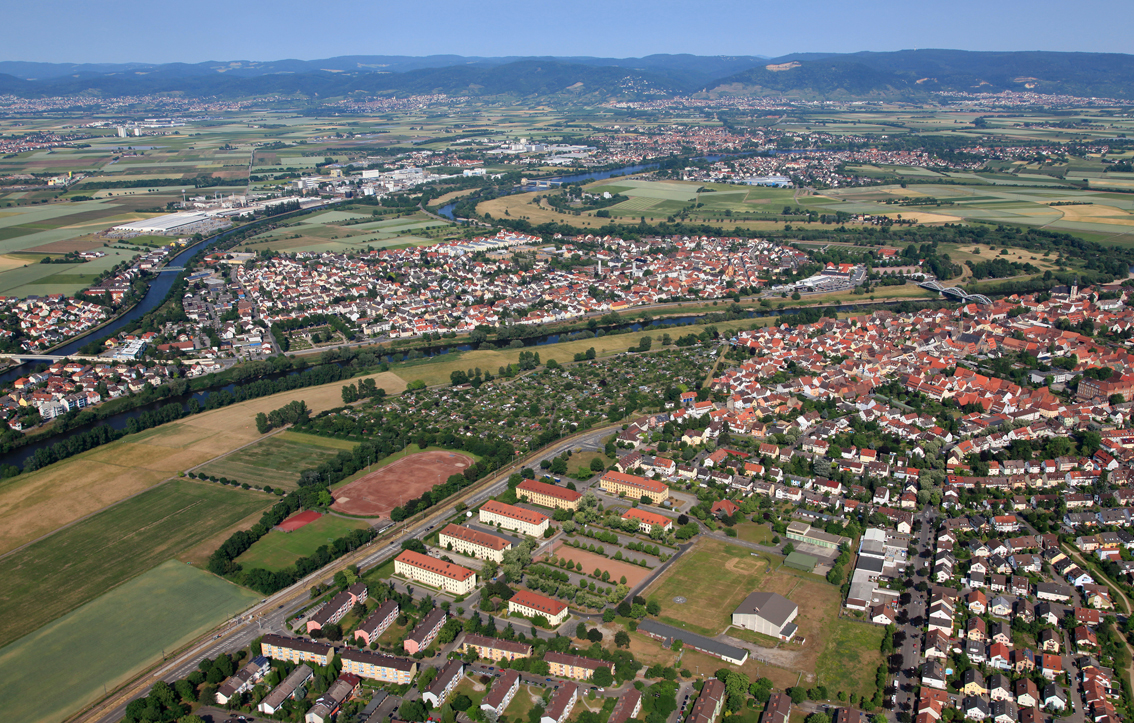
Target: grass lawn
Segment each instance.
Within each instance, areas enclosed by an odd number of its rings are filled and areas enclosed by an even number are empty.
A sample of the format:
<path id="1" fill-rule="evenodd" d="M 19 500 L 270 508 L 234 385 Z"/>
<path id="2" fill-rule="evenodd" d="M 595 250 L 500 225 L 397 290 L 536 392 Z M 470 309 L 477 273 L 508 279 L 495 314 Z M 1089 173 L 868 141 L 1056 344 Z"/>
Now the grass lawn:
<path id="1" fill-rule="evenodd" d="M 461 679 L 456 688 L 454 694 L 463 694 L 470 698 L 473 704 L 478 708 L 488 691 L 487 686 L 475 681 L 466 675 Z"/>
<path id="2" fill-rule="evenodd" d="M 234 523 L 270 506 L 275 498 L 263 493 L 243 491 L 228 486 L 176 479 L 75 524 L 0 561 L 0 644 L 6 644 L 48 623 L 166 561 Z"/>
<path id="3" fill-rule="evenodd" d="M 313 413 L 341 405 L 341 382 L 292 390 L 195 415 L 126 437 L 38 470 L 0 481 L 0 554 L 54 532 L 62 526 L 150 488 L 167 479 L 262 438 L 255 425 L 255 414 L 276 409 L 294 400 L 304 400 Z M 404 390 L 405 383 L 392 373 L 373 374 L 378 386 L 393 394 Z"/>
<path id="4" fill-rule="evenodd" d="M 660 619 L 666 623 L 708 636 L 719 634 L 730 624 L 732 611 L 753 591 L 762 589 L 769 566 L 768 558 L 750 555 L 750 550 L 714 540 L 701 539 L 691 551 L 686 553 L 665 573 L 649 587 L 645 596 L 650 600 L 656 600 L 662 607 Z M 674 602 L 674 597 L 684 597 L 687 601 L 681 604 Z"/>
<path id="5" fill-rule="evenodd" d="M 297 487 L 298 475 L 301 470 L 315 467 L 344 450 L 350 451 L 357 445 L 347 441 L 294 432 L 287 430 L 204 466 L 198 472 L 217 477 L 224 477 L 253 485 L 264 485 L 291 490 Z"/>
<path id="6" fill-rule="evenodd" d="M 875 690 L 875 675 L 877 668 L 883 661 L 880 649 L 884 629 L 880 626 L 840 618 L 828 622 L 826 646 L 818 658 L 816 668 L 819 683 L 826 685 L 832 696 L 840 690 L 866 697 L 872 696 Z"/>
<path id="7" fill-rule="evenodd" d="M 0 703 L 10 720 L 58 722 L 103 693 L 103 685 L 110 689 L 161 657 L 163 649 L 168 653 L 253 603 L 261 596 L 185 564 L 169 561 L 143 574 L 0 650 L 0 674 L 6 682 L 0 689 Z"/>
<path id="8" fill-rule="evenodd" d="M 775 534 L 771 529 L 769 524 L 765 523 L 759 524 L 749 521 L 736 524 L 734 527 L 738 534 L 738 538 L 745 541 L 757 544 L 772 545 L 772 540 Z"/>
<path id="9" fill-rule="evenodd" d="M 513 698 L 505 710 L 504 715 L 511 721 L 518 723 L 526 723 L 529 711 L 538 704 L 542 706 L 542 697 L 545 691 L 537 687 L 521 684 Z"/>
<path id="10" fill-rule="evenodd" d="M 283 569 L 291 565 L 296 559 L 313 554 L 321 546 L 356 529 L 365 528 L 369 526 L 365 521 L 343 518 L 328 514 L 293 532 L 274 530 L 256 542 L 237 559 L 239 563 L 247 567 L 258 567 L 274 571 Z"/>

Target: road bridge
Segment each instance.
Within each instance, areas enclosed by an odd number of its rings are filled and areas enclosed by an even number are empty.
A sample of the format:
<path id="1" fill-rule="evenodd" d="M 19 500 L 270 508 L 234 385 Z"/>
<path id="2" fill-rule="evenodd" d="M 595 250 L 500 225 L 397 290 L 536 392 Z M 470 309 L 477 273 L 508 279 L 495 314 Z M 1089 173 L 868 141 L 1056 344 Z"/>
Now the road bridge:
<path id="1" fill-rule="evenodd" d="M 989 305 L 993 302 L 986 296 L 981 294 L 970 294 L 962 288 L 958 286 L 946 287 L 936 280 L 931 280 L 919 284 L 920 287 L 936 291 L 945 296 L 957 299 L 963 303 L 975 303 L 985 305 Z"/>

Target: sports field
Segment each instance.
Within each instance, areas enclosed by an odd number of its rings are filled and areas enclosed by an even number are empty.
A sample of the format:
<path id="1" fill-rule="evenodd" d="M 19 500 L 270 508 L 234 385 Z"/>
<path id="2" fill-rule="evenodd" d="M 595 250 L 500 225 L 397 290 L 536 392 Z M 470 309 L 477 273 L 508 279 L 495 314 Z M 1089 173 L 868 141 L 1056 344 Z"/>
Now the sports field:
<path id="1" fill-rule="evenodd" d="M 258 567 L 274 571 L 286 568 L 299 558 L 313 554 L 319 546 L 328 544 L 336 538 L 344 536 L 353 530 L 368 527 L 368 523 L 362 520 L 349 519 L 331 515 L 324 515 L 318 519 L 292 532 L 273 530 L 253 544 L 251 548 L 237 558 L 237 562 L 246 567 Z"/>
<path id="2" fill-rule="evenodd" d="M 473 464 L 472 457 L 458 452 L 442 451 L 431 451 L 405 456 L 333 492 L 335 500 L 332 509 L 347 514 L 368 517 L 388 517 L 394 508 L 446 481 L 450 476 L 461 472 Z"/>
<path id="3" fill-rule="evenodd" d="M 275 499 L 269 495 L 216 484 L 177 479 L 97 514 L 0 560 L 0 644 L 5 644 L 69 612 L 254 513 L 268 508 Z"/>
<path id="4" fill-rule="evenodd" d="M 308 468 L 312 468 L 337 455 L 340 451 L 353 449 L 356 444 L 346 441 L 299 433 L 288 430 L 279 434 L 271 436 L 221 459 L 209 463 L 196 471 L 212 476 L 234 479 L 242 483 L 290 490 L 296 488 L 299 472 Z"/>
<path id="5" fill-rule="evenodd" d="M 647 589 L 645 596 L 658 602 L 663 609 L 660 618 L 663 622 L 709 636 L 717 635 L 730 625 L 732 611 L 753 591 L 764 590 L 770 561 L 766 556 L 753 556 L 748 549 L 702 538 L 693 549 L 687 552 Z M 685 603 L 677 603 L 673 600 L 679 597 L 687 599 Z"/>
<path id="6" fill-rule="evenodd" d="M 50 533 L 64 525 L 150 487 L 183 471 L 205 463 L 218 456 L 255 442 L 262 437 L 255 426 L 255 414 L 276 409 L 294 400 L 304 400 L 313 413 L 342 405 L 341 388 L 344 382 L 289 391 L 196 415 L 130 436 L 28 474 L 23 474 L 0 482 L 0 554 Z M 391 373 L 373 375 L 378 387 L 394 395 L 405 389 L 405 381 Z"/>
<path id="7" fill-rule="evenodd" d="M 56 723 L 103 693 L 104 684 L 108 690 L 160 658 L 163 650 L 170 652 L 254 603 L 260 596 L 186 564 L 169 561 L 143 574 L 0 650 L 0 705 L 5 711 L 5 717 L 13 721 Z"/>
<path id="8" fill-rule="evenodd" d="M 769 648 L 754 656 L 742 669 L 757 665 L 763 670 L 769 665 L 791 671 L 801 671 L 834 690 L 873 694 L 874 673 L 880 661 L 881 628 L 856 624 L 838 617 L 840 606 L 839 589 L 816 575 L 799 572 L 781 566 L 781 558 L 711 539 L 702 538 L 651 585 L 643 595 L 661 605 L 660 621 L 709 636 L 723 633 Z M 797 604 L 799 609 L 795 622 L 798 626 L 797 643 L 776 645 L 771 638 L 730 627 L 732 612 L 747 595 L 756 591 L 776 592 Z M 674 603 L 675 597 L 684 597 L 685 603 Z"/>

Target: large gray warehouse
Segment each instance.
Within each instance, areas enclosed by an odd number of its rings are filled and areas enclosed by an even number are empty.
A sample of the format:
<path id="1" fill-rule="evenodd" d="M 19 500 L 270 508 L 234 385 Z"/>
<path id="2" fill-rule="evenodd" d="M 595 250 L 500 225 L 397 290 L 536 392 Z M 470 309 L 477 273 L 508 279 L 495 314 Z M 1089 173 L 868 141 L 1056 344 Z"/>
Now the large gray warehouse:
<path id="1" fill-rule="evenodd" d="M 745 599 L 732 614 L 732 622 L 735 626 L 764 634 L 785 641 L 790 640 L 797 631 L 797 626 L 792 622 L 798 614 L 798 606 L 779 594 L 767 592 L 753 592 Z"/>

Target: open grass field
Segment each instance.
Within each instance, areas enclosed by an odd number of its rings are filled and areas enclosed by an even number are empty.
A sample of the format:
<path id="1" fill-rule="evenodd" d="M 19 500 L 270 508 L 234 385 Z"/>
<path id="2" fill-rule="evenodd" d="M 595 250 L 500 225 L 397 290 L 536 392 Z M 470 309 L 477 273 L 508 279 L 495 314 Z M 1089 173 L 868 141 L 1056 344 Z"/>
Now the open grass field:
<path id="1" fill-rule="evenodd" d="M 1046 176 L 1021 175 L 996 180 L 997 186 L 942 186 L 922 184 L 906 189 L 894 186 L 824 190 L 821 195 L 803 199 L 802 204 L 820 211 L 842 211 L 914 218 L 923 223 L 982 221 L 993 223 L 1008 223 L 1047 228 L 1077 234 L 1090 233 L 1101 234 L 1101 242 L 1128 243 L 1120 237 L 1134 231 L 1134 198 L 1099 191 L 1055 186 L 1047 188 L 1004 187 L 1008 184 L 1039 183 L 1045 179 L 1054 180 Z M 952 203 L 939 206 L 902 206 L 878 202 L 887 198 L 928 196 Z M 1073 201 L 1080 205 L 1056 206 L 1051 204 L 1058 201 Z"/>
<path id="2" fill-rule="evenodd" d="M 860 695 L 872 695 L 875 689 L 874 677 L 878 666 L 884 661 L 880 649 L 884 630 L 881 626 L 840 618 L 828 621 L 829 628 L 824 631 L 827 638 L 825 646 L 818 658 L 815 671 L 818 677 L 818 682 L 825 685 L 832 691 L 843 690 L 849 693 L 856 692 Z"/>
<path id="3" fill-rule="evenodd" d="M 738 534 L 738 538 L 747 542 L 766 545 L 771 545 L 774 534 L 769 525 L 766 523 L 757 524 L 750 521 L 745 521 L 734 526 Z"/>
<path id="4" fill-rule="evenodd" d="M 161 657 L 163 649 L 169 651 L 189 641 L 255 602 L 260 596 L 186 564 L 171 561 L 158 566 L 0 650 L 0 675 L 6 683 L 0 687 L 0 702 L 10 720 L 51 723 L 62 720 L 88 702 L 103 694 L 103 685 L 110 689 Z"/>
<path id="5" fill-rule="evenodd" d="M 792 204 L 794 191 L 787 189 L 769 189 L 727 184 L 709 184 L 669 181 L 648 181 L 617 178 L 598 182 L 586 189 L 589 193 L 608 191 L 629 196 L 629 200 L 608 208 L 611 218 L 596 217 L 593 211 L 584 211 L 581 215 L 565 214 L 546 204 L 536 205 L 532 202 L 536 196 L 548 195 L 546 191 L 508 195 L 480 203 L 477 207 L 478 212 L 497 218 L 505 217 L 526 219 L 535 224 L 550 222 L 593 228 L 611 224 L 638 224 L 642 216 L 649 222 L 664 221 L 670 216 L 686 210 L 690 221 L 705 221 L 731 228 L 736 227 L 762 231 L 784 230 L 784 223 L 778 215 L 784 205 Z M 791 221 L 792 228 L 831 228 L 818 223 Z M 702 187 L 721 189 L 712 193 L 696 193 Z M 696 203 L 703 203 L 701 208 L 693 208 Z"/>
<path id="6" fill-rule="evenodd" d="M 261 439 L 255 425 L 255 414 L 276 409 L 293 400 L 304 400 L 313 413 L 340 406 L 342 381 L 330 384 L 289 391 L 196 415 L 127 437 L 28 474 L 23 474 L 0 482 L 0 555 L 54 531 L 62 526 L 151 487 L 177 474 Z M 394 395 L 405 389 L 405 382 L 391 372 L 374 375 L 377 386 Z"/>
<path id="7" fill-rule="evenodd" d="M 290 490 L 297 486 L 298 474 L 303 469 L 314 467 L 335 456 L 341 451 L 353 449 L 356 445 L 351 442 L 295 432 L 288 430 L 279 434 L 268 437 L 221 459 L 211 462 L 197 471 L 208 475 L 227 478 L 250 484 Z"/>
<path id="8" fill-rule="evenodd" d="M 306 217 L 297 223 L 272 230 L 252 238 L 242 245 L 242 250 L 253 251 L 269 250 L 294 252 L 303 251 L 323 251 L 336 252 L 364 250 L 368 247 L 379 248 L 436 243 L 436 234 L 444 232 L 451 225 L 420 212 L 398 218 L 373 217 L 373 221 L 366 221 L 370 214 L 360 211 L 327 211 Z M 343 222 L 357 222 L 347 226 Z"/>
<path id="9" fill-rule="evenodd" d="M 596 553 L 565 546 L 560 542 L 556 542 L 550 554 L 574 562 L 581 563 L 583 567 L 582 572 L 589 575 L 596 569 L 610 573 L 610 585 L 619 583 L 621 578 L 625 575 L 628 587 L 633 588 L 647 578 L 652 573 L 650 569 L 626 562 L 605 557 Z M 631 552 L 624 552 L 624 556 L 628 555 L 636 559 L 640 559 L 641 555 Z"/>
<path id="10" fill-rule="evenodd" d="M 547 691 L 541 688 L 524 684 L 521 684 L 510 703 L 505 710 L 504 715 L 511 721 L 524 722 L 528 720 L 528 712 L 537 705 L 543 706 L 543 696 Z"/>
<path id="11" fill-rule="evenodd" d="M 177 479 L 88 518 L 0 560 L 0 644 L 5 644 L 71 611 L 187 549 L 233 523 L 270 506 L 275 498 L 263 493 L 238 490 L 228 486 Z"/>
<path id="12" fill-rule="evenodd" d="M 834 690 L 873 693 L 873 676 L 881 657 L 879 650 L 882 630 L 873 626 L 859 626 L 839 618 L 839 590 L 816 575 L 797 572 L 781 566 L 779 556 L 752 553 L 749 549 L 710 539 L 701 539 L 647 589 L 644 595 L 662 606 L 660 621 L 712 637 L 722 632 L 768 648 L 752 657 L 742 668 L 779 669 L 803 673 Z M 785 644 L 731 628 L 731 613 L 747 595 L 755 591 L 775 592 L 784 596 L 799 606 L 797 642 Z M 679 596 L 687 599 L 682 605 L 672 601 Z M 688 667 L 687 653 L 682 664 Z"/>
<path id="13" fill-rule="evenodd" d="M 708 539 L 702 539 L 647 588 L 643 596 L 658 602 L 662 608 L 660 621 L 704 635 L 714 636 L 724 631 L 731 623 L 731 613 L 752 591 L 763 590 L 770 562 L 767 557 L 751 555 L 748 549 Z M 686 603 L 673 602 L 676 597 L 685 597 Z"/>
<path id="14" fill-rule="evenodd" d="M 384 465 L 379 469 L 335 490 L 333 494 L 335 499 L 332 509 L 347 514 L 368 517 L 388 517 L 394 508 L 418 496 L 471 466 L 474 462 L 472 457 L 456 451 L 432 451 L 403 456 Z"/>
<path id="15" fill-rule="evenodd" d="M 289 532 L 274 530 L 259 540 L 236 560 L 241 564 L 247 567 L 258 567 L 274 571 L 286 568 L 299 558 L 313 554 L 319 546 L 323 545 L 356 529 L 364 528 L 370 526 L 365 521 L 344 518 L 332 515 L 323 516 L 295 531 Z"/>
<path id="16" fill-rule="evenodd" d="M 99 275 L 120 263 L 131 260 L 138 256 L 138 252 L 115 248 L 106 248 L 104 257 L 83 263 L 53 264 L 42 264 L 37 262 L 48 254 L 28 251 L 9 255 L 8 258 L 23 258 L 25 265 L 0 271 L 0 295 L 22 297 L 60 293 L 71 295 L 91 285 Z"/>

